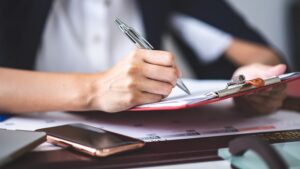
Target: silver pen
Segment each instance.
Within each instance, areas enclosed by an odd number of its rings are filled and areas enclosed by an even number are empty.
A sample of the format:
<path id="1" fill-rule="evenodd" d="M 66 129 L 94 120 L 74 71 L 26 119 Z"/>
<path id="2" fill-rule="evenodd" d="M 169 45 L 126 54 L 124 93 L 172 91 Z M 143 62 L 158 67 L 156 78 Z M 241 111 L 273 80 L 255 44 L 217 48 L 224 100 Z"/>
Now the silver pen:
<path id="1" fill-rule="evenodd" d="M 130 27 L 119 19 L 117 18 L 116 17 L 115 22 L 119 28 L 133 43 L 139 48 L 151 50 L 153 50 L 153 46 L 144 38 L 140 35 L 131 27 Z M 185 85 L 181 79 L 182 78 L 179 78 L 176 83 L 177 87 L 178 87 L 186 93 L 190 95 L 191 94 L 189 90 Z"/>

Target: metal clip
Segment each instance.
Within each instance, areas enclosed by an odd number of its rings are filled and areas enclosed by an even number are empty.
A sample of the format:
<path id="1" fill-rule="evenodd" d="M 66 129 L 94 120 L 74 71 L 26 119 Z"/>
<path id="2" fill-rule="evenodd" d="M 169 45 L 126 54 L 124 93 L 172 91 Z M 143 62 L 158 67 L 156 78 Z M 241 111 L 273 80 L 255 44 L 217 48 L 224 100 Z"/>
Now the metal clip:
<path id="1" fill-rule="evenodd" d="M 225 89 L 214 92 L 220 97 L 222 97 L 234 94 L 240 92 L 251 90 L 257 88 L 274 84 L 282 82 L 281 81 L 281 79 L 277 77 L 273 77 L 266 79 L 258 78 L 250 80 L 246 80 L 244 75 L 239 75 L 233 77 L 230 82 L 227 83 L 227 87 Z"/>
<path id="2" fill-rule="evenodd" d="M 227 87 L 225 89 L 215 92 L 217 93 L 219 97 L 223 97 L 229 95 L 244 91 L 249 90 L 260 87 L 264 86 L 265 84 L 264 80 L 260 78 L 255 79 L 247 81 L 244 75 L 237 75 L 239 76 L 234 76 L 231 80 L 231 81 L 227 83 Z"/>
<path id="3" fill-rule="evenodd" d="M 234 85 L 238 85 L 245 84 L 246 80 L 245 76 L 243 75 L 240 75 L 232 77 L 231 82 L 230 80 L 227 84 L 227 87 L 225 88 L 228 88 Z"/>

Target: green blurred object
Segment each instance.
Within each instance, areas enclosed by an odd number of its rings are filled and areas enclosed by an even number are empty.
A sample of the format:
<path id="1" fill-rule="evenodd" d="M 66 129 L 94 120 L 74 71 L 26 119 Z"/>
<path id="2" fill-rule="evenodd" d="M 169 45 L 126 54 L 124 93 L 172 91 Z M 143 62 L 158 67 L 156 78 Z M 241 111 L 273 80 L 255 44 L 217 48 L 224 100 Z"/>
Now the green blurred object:
<path id="1" fill-rule="evenodd" d="M 232 165 L 238 168 L 243 169 L 268 169 L 268 167 L 266 163 L 253 151 L 248 151 L 242 156 L 231 156 L 231 153 L 230 153 L 228 148 L 223 148 L 218 150 L 218 156 L 226 160 L 231 162 Z M 300 142 L 288 142 L 286 143 L 282 143 L 272 144 L 273 148 L 278 152 L 288 165 L 289 169 L 300 169 Z"/>

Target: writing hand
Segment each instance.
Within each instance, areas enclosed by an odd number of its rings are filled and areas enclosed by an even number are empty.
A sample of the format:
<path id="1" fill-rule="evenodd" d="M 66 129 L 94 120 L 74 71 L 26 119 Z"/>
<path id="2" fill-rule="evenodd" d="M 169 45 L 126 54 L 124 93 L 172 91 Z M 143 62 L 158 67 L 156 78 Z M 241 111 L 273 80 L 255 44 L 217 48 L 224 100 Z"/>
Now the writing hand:
<path id="1" fill-rule="evenodd" d="M 137 105 L 156 102 L 161 100 L 165 96 L 169 95 L 176 83 L 179 73 L 175 65 L 174 58 L 171 53 L 162 51 L 156 51 L 140 49 L 136 49 L 129 54 L 122 60 L 110 69 L 104 72 L 94 83 L 94 94 L 90 102 L 92 109 L 96 109 L 108 112 L 117 112 L 126 110 Z"/>

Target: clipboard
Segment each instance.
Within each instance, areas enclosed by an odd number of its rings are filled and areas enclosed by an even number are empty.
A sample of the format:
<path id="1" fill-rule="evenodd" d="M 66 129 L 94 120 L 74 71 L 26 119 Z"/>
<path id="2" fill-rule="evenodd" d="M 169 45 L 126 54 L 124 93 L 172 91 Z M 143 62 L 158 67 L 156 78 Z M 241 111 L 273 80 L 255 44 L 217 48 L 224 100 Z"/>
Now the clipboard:
<path id="1" fill-rule="evenodd" d="M 253 94 L 281 84 L 287 84 L 300 79 L 300 72 L 294 72 L 292 73 L 284 74 L 279 76 L 275 76 L 270 78 L 264 79 L 259 78 L 250 80 L 245 80 L 245 77 L 242 75 L 235 77 L 228 82 L 227 87 L 221 90 L 213 91 L 199 95 L 195 96 L 188 96 L 185 98 L 178 100 L 167 100 L 155 103 L 150 104 L 146 104 L 135 107 L 128 111 L 150 111 L 173 110 L 177 110 L 191 108 L 198 107 L 230 98 Z"/>

